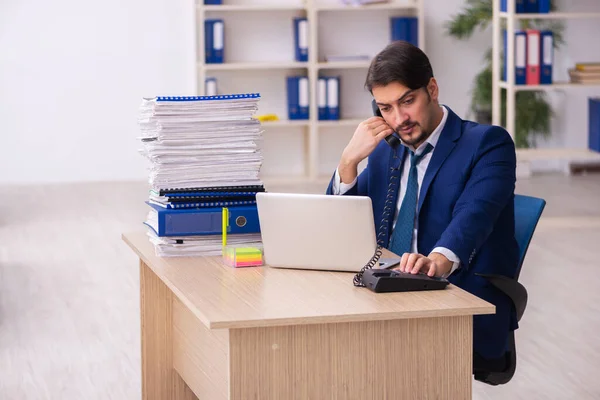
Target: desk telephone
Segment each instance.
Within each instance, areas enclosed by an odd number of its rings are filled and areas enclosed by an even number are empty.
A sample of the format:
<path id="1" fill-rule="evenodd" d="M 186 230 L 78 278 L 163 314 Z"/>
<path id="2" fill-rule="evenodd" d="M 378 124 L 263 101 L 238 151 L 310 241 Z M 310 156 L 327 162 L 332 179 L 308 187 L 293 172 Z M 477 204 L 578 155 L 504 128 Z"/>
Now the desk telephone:
<path id="1" fill-rule="evenodd" d="M 444 289 L 449 283 L 445 278 L 430 277 L 425 274 L 421 273 L 415 275 L 387 269 L 398 264 L 387 265 L 382 268 L 372 269 L 376 265 L 382 266 L 379 261 L 382 254 L 383 242 L 383 238 L 388 228 L 388 224 L 390 215 L 395 209 L 394 200 L 394 192 L 393 188 L 396 180 L 400 179 L 399 174 L 400 166 L 392 168 L 380 227 L 377 237 L 377 248 L 372 258 L 355 276 L 353 282 L 355 286 L 365 287 L 375 292 L 397 292 Z M 401 143 L 400 139 L 393 134 L 385 138 L 386 142 L 395 150 Z M 383 117 L 377 105 L 375 100 L 371 100 L 373 115 Z M 394 152 L 394 158 L 397 159 L 397 154 Z"/>

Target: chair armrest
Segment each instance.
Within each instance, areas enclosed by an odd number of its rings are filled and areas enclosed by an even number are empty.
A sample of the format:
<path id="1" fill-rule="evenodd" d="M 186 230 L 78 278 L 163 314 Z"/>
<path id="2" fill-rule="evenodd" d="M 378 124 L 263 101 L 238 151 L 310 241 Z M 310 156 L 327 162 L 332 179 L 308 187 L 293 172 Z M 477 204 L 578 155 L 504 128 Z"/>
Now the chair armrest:
<path id="1" fill-rule="evenodd" d="M 502 275 L 488 274 L 477 274 L 476 275 L 484 277 L 497 288 L 511 298 L 515 306 L 517 315 L 517 321 L 520 320 L 526 308 L 528 297 L 527 291 L 524 286 L 515 280 Z"/>

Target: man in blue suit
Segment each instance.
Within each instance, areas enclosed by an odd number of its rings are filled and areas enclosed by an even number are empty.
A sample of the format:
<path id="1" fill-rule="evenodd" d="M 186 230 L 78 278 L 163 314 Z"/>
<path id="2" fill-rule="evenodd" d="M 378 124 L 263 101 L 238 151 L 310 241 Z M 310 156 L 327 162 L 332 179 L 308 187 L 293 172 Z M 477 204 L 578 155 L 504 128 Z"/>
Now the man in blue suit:
<path id="1" fill-rule="evenodd" d="M 403 257 L 398 270 L 446 277 L 452 283 L 496 306 L 495 315 L 474 316 L 474 364 L 489 363 L 502 365 L 507 347 L 509 332 L 517 328 L 516 314 L 510 299 L 478 274 L 497 274 L 514 277 L 518 262 L 518 246 L 514 237 L 514 193 L 516 177 L 516 155 L 513 141 L 507 132 L 500 127 L 479 124 L 461 119 L 448 107 L 439 103 L 439 90 L 428 58 L 421 50 L 404 41 L 395 41 L 374 57 L 368 72 L 365 86 L 370 91 L 381 114 L 361 122 L 342 154 L 339 165 L 327 190 L 328 194 L 369 196 L 372 200 L 378 238 L 383 246 Z M 394 133 L 402 141 L 394 148 L 384 140 Z M 368 157 L 367 167 L 358 175 L 358 164 Z"/>

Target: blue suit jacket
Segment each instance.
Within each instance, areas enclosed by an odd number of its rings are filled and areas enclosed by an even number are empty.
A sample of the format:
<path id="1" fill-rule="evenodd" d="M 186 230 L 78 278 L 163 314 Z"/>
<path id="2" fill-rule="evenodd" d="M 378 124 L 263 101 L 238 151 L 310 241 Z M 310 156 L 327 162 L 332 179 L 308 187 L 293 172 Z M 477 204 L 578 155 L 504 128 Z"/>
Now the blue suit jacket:
<path id="1" fill-rule="evenodd" d="M 425 174 L 420 191 L 418 207 L 418 252 L 427 256 L 438 245 L 452 250 L 461 260 L 461 267 L 448 278 L 451 283 L 497 306 L 495 315 L 474 316 L 474 351 L 487 358 L 495 358 L 504 355 L 509 331 L 517 328 L 516 315 L 511 300 L 487 281 L 475 273 L 492 273 L 514 278 L 518 263 L 518 246 L 515 239 L 514 214 L 514 193 L 516 178 L 516 155 L 513 141 L 505 130 L 496 126 L 483 125 L 463 120 L 448 108 L 448 117 Z M 372 200 L 376 232 L 379 233 L 392 167 L 401 166 L 408 150 L 401 144 L 395 151 L 383 140 L 369 157 L 366 169 L 359 175 L 357 184 L 345 195 L 356 195 L 369 196 Z M 384 247 L 388 247 L 393 221 L 393 213 L 387 222 L 387 229 L 382 236 Z M 399 190 L 399 179 L 392 186 L 393 210 L 398 200 Z M 326 192 L 332 195 L 332 182 Z"/>

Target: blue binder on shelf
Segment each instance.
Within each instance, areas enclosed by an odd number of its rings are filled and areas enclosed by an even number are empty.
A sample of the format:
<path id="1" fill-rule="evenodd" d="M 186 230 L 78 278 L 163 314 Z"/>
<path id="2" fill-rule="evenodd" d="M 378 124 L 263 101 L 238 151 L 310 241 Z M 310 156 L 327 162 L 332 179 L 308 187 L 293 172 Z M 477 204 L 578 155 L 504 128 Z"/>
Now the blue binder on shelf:
<path id="1" fill-rule="evenodd" d="M 308 62 L 308 21 L 306 17 L 298 17 L 294 19 L 294 33 L 295 53 L 295 57 L 296 61 L 303 62 Z"/>
<path id="2" fill-rule="evenodd" d="M 529 1 L 527 0 L 516 0 L 516 1 L 515 6 L 515 13 L 525 13 L 525 1 Z M 508 0 L 501 0 L 500 7 L 500 11 L 505 12 L 509 11 L 508 10 L 508 6 L 507 4 Z M 515 0 L 511 0 L 511 1 L 515 1 Z"/>
<path id="3" fill-rule="evenodd" d="M 207 19 L 205 22 L 205 61 L 207 64 L 222 63 L 224 62 L 224 23 L 223 19 Z"/>
<path id="4" fill-rule="evenodd" d="M 204 4 L 207 5 L 222 5 L 222 0 L 204 0 Z"/>
<path id="5" fill-rule="evenodd" d="M 308 78 L 305 76 L 291 76 L 287 78 L 288 115 L 288 119 L 293 120 L 305 120 L 309 119 L 309 87 Z"/>
<path id="6" fill-rule="evenodd" d="M 222 207 L 187 209 L 166 209 L 150 203 L 146 202 L 149 206 L 153 208 L 156 218 L 154 222 L 147 220 L 144 224 L 152 228 L 159 237 L 178 236 L 191 236 L 218 235 L 222 234 Z M 260 227 L 256 205 L 250 206 L 229 207 L 229 216 L 230 220 L 228 234 L 237 234 L 260 233 Z"/>
<path id="7" fill-rule="evenodd" d="M 589 115 L 588 117 L 589 121 L 588 144 L 589 149 L 600 153 L 600 97 L 593 98 L 588 98 L 588 111 Z"/>
<path id="8" fill-rule="evenodd" d="M 538 13 L 549 13 L 550 11 L 550 0 L 538 0 Z"/>
<path id="9" fill-rule="evenodd" d="M 525 13 L 538 13 L 539 9 L 539 4 L 538 0 L 525 0 Z"/>
<path id="10" fill-rule="evenodd" d="M 317 91 L 318 113 L 318 120 L 328 120 L 329 118 L 328 114 L 327 99 L 327 78 L 319 77 L 317 84 Z"/>
<path id="11" fill-rule="evenodd" d="M 340 94 L 340 77 L 327 77 L 327 112 L 329 120 L 340 120 L 340 108 L 339 104 Z"/>
<path id="12" fill-rule="evenodd" d="M 540 84 L 553 84 L 553 64 L 554 60 L 553 41 L 553 31 L 545 30 L 540 33 L 541 37 L 540 44 Z"/>
<path id="13" fill-rule="evenodd" d="M 391 38 L 391 42 L 399 40 L 407 41 L 415 46 L 419 46 L 418 27 L 418 17 L 390 17 Z"/>
<path id="14" fill-rule="evenodd" d="M 514 43 L 515 51 L 514 59 L 515 63 L 515 84 L 520 85 L 526 84 L 526 74 L 527 38 L 525 30 L 515 30 L 515 39 Z M 504 50 L 504 54 L 502 76 L 502 80 L 506 82 L 508 81 L 507 74 L 507 31 L 503 30 Z"/>

